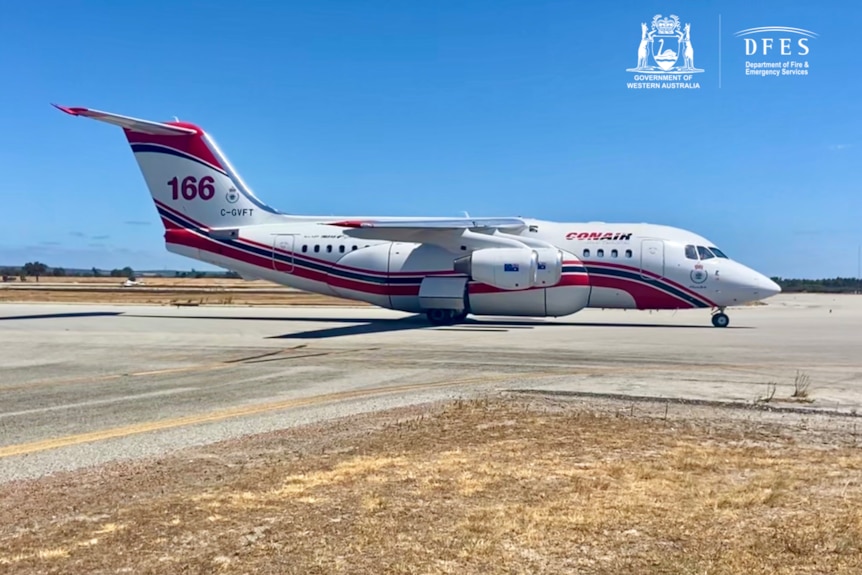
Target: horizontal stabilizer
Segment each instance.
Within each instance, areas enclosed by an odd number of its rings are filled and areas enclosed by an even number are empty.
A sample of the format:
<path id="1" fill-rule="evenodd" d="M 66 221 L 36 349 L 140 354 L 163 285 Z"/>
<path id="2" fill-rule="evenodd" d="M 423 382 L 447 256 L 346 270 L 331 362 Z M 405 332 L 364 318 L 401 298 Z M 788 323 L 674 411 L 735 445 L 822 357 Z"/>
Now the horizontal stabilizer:
<path id="1" fill-rule="evenodd" d="M 197 130 L 188 127 L 133 118 L 116 114 L 80 107 L 68 107 L 52 104 L 53 106 L 66 113 L 75 116 L 81 116 L 101 121 L 119 126 L 130 130 L 136 132 L 155 135 L 172 135 L 176 136 L 196 134 Z"/>

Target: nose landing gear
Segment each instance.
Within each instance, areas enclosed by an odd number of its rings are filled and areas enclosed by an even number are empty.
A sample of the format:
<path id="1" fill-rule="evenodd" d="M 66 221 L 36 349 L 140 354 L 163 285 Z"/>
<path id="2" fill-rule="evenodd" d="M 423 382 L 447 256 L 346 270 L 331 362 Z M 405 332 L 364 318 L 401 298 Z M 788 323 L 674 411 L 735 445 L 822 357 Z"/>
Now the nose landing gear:
<path id="1" fill-rule="evenodd" d="M 724 312 L 724 308 L 719 308 L 712 316 L 712 323 L 714 327 L 719 327 L 721 328 L 729 326 L 729 316 Z"/>

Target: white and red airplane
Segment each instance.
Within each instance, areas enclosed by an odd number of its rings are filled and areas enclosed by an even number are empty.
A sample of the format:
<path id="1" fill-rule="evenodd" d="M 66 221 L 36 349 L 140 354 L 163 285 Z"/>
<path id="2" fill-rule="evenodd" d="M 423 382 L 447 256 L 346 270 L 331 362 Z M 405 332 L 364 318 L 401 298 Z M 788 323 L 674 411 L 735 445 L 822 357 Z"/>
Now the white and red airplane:
<path id="1" fill-rule="evenodd" d="M 153 122 L 85 108 L 55 106 L 64 112 L 122 126 L 164 224 L 167 251 L 236 271 L 245 279 L 262 279 L 316 293 L 363 301 L 385 308 L 426 314 L 431 324 L 442 325 L 457 323 L 469 314 L 505 316 L 566 316 L 587 308 L 662 310 L 701 308 L 712 309 L 712 324 L 723 328 L 730 322 L 724 308 L 761 300 L 781 291 L 771 279 L 727 257 L 714 243 L 689 231 L 661 225 L 593 222 L 562 223 L 517 217 L 409 218 L 348 216 L 340 217 L 305 216 L 282 213 L 261 201 L 244 182 L 214 141 L 201 127 L 182 121 Z"/>

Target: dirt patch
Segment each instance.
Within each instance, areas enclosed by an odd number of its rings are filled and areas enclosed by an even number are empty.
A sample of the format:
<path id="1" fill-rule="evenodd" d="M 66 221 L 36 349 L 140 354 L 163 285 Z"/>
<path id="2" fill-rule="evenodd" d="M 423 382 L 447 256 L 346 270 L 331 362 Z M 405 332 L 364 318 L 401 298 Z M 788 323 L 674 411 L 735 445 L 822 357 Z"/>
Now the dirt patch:
<path id="1" fill-rule="evenodd" d="M 368 304 L 351 300 L 309 293 L 260 280 L 249 281 L 212 278 L 143 278 L 143 285 L 124 287 L 122 278 L 41 278 L 39 282 L 0 284 L 0 302 L 35 303 L 86 303 L 99 304 L 209 306 L 217 305 L 280 306 L 362 306 Z"/>
<path id="2" fill-rule="evenodd" d="M 158 461 L 119 465 L 0 487 L 0 563 L 17 573 L 102 572 L 350 573 L 813 573 L 858 573 L 862 567 L 862 453 L 854 435 L 798 418 L 791 424 L 756 419 L 757 415 L 722 417 L 721 410 L 690 409 L 667 418 L 617 402 L 586 403 L 538 398 L 456 402 L 362 416 L 186 451 Z"/>

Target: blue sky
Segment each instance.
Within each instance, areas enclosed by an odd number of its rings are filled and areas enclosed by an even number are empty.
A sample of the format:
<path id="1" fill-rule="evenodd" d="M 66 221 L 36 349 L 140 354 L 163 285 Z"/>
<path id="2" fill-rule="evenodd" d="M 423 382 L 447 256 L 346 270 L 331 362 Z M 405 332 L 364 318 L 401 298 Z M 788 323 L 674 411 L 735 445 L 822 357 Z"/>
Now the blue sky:
<path id="1" fill-rule="evenodd" d="M 0 92 L 0 152 L 5 178 L 0 197 L 7 213 L 0 235 L 0 264 L 18 264 L 35 258 L 53 266 L 209 269 L 206 265 L 170 254 L 163 248 L 162 229 L 133 156 L 118 128 L 63 115 L 48 103 L 85 106 L 156 120 L 176 116 L 207 128 L 258 196 L 284 211 L 298 213 L 450 216 L 466 211 L 477 216 L 519 215 L 566 221 L 642 221 L 679 226 L 707 236 L 731 256 L 768 274 L 789 277 L 856 276 L 862 205 L 858 172 L 862 164 L 862 92 L 855 39 L 862 6 L 853 3 L 721 2 L 604 2 L 519 0 L 407 2 L 117 2 L 8 2 L 0 26 L 0 68 L 8 88 Z M 675 15 L 690 26 L 699 90 L 630 90 L 643 21 L 649 24 L 654 14 Z M 809 40 L 808 77 L 746 77 L 744 45 L 736 30 L 770 25 L 801 27 L 819 35 Z"/>

